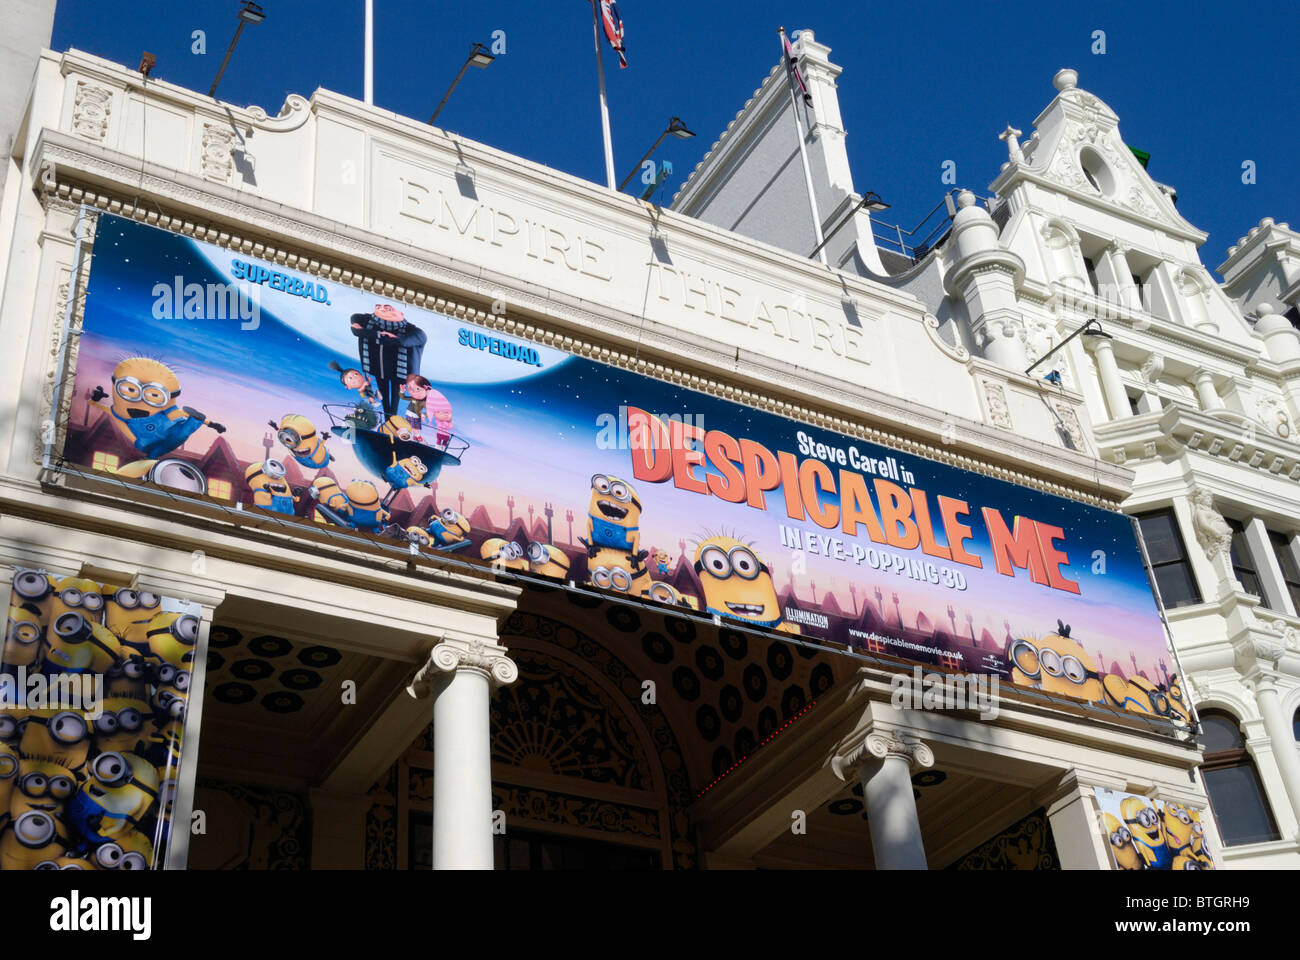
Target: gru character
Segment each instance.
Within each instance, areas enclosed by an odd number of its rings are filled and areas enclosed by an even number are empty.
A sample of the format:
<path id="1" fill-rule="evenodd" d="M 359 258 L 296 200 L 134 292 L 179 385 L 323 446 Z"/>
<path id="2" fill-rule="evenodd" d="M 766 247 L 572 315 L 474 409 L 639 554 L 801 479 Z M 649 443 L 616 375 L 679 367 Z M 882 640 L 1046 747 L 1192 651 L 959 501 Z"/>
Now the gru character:
<path id="1" fill-rule="evenodd" d="M 173 400 L 181 393 L 179 382 L 174 372 L 161 362 L 143 357 L 133 357 L 121 361 L 115 368 L 111 378 L 113 386 L 111 405 L 105 406 L 101 401 L 110 395 L 97 385 L 90 397 L 91 404 L 109 413 L 122 436 L 148 459 L 159 458 L 180 446 L 204 424 L 218 433 L 225 433 L 225 426 L 207 419 L 205 415 L 190 407 L 178 408 Z"/>
<path id="2" fill-rule="evenodd" d="M 351 330 L 358 339 L 358 353 L 362 371 L 374 377 L 378 385 L 380 398 L 385 416 L 391 417 L 396 413 L 403 387 L 411 374 L 418 374 L 423 350 L 427 339 L 424 332 L 406 320 L 402 311 L 390 304 L 378 304 L 370 314 L 352 314 L 351 319 Z"/>

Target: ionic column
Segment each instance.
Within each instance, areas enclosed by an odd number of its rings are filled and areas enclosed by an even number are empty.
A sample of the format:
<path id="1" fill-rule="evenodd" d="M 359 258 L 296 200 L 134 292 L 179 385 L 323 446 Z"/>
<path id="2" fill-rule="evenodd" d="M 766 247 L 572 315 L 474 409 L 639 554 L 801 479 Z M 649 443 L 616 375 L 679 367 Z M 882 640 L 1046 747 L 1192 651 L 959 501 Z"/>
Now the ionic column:
<path id="1" fill-rule="evenodd" d="M 1292 808 L 1300 821 L 1300 759 L 1290 723 L 1282 709 L 1275 678 L 1262 673 L 1252 684 L 1256 703 L 1262 719 Z"/>
<path id="2" fill-rule="evenodd" d="M 1121 379 L 1111 340 L 1105 337 L 1095 336 L 1085 337 L 1091 344 L 1096 362 L 1107 407 L 1113 420 L 1132 416 L 1127 393 Z"/>
<path id="3" fill-rule="evenodd" d="M 518 669 L 502 647 L 477 641 L 444 639 L 432 649 L 427 663 L 418 671 L 407 691 L 419 699 L 434 693 L 433 869 L 493 869 L 493 858 L 489 701 L 492 684 L 509 684 L 518 677 Z"/>
<path id="4" fill-rule="evenodd" d="M 1112 242 L 1106 249 L 1110 270 L 1114 278 L 1117 291 L 1117 296 L 1120 303 L 1131 308 L 1141 310 L 1142 306 L 1136 285 L 1134 284 L 1128 263 L 1123 251 L 1118 243 Z"/>
<path id="5" fill-rule="evenodd" d="M 1212 371 L 1200 367 L 1195 374 L 1195 387 L 1199 402 L 1203 411 L 1208 412 L 1224 409 L 1225 404 L 1214 385 Z"/>
<path id="6" fill-rule="evenodd" d="M 924 870 L 928 867 L 916 808 L 911 775 L 912 769 L 932 766 L 935 759 L 929 747 L 917 740 L 907 740 L 893 733 L 883 732 L 869 734 L 865 742 L 866 757 L 858 770 L 862 782 L 876 870 Z"/>

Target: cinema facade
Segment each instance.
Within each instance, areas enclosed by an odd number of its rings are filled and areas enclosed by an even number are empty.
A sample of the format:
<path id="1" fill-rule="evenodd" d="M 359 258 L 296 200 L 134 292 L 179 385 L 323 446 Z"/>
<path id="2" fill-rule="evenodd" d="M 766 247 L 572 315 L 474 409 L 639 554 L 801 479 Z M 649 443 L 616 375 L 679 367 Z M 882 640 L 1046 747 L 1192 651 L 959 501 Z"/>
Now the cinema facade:
<path id="1" fill-rule="evenodd" d="M 0 438 L 0 575 L 11 591 L 4 669 L 17 693 L 19 671 L 104 676 L 102 716 L 10 701 L 0 708 L 0 769 L 13 768 L 0 851 L 4 867 L 146 865 L 171 868 L 1077 868 L 1214 866 L 1220 839 L 1199 779 L 1195 719 L 1127 516 L 1132 471 L 1094 456 L 1083 394 L 1027 376 L 951 342 L 917 297 L 326 91 L 288 98 L 277 115 L 229 106 L 75 50 L 42 55 L 4 189 L 2 329 L 10 357 Z M 989 258 L 967 270 L 972 302 L 997 310 L 1001 266 Z M 55 814 L 25 807 L 34 772 L 63 791 Z"/>

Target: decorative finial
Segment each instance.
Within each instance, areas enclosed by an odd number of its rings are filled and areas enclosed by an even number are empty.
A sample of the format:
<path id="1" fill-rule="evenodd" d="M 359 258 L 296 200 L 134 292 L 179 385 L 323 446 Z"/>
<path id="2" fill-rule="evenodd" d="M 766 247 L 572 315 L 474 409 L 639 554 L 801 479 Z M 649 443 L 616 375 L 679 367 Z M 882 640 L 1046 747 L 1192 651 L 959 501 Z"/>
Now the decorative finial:
<path id="1" fill-rule="evenodd" d="M 973 192 L 965 189 L 959 192 L 957 199 L 957 206 L 962 209 L 968 208 L 976 202 L 976 198 Z"/>
<path id="2" fill-rule="evenodd" d="M 1078 74 L 1076 70 L 1070 68 L 1066 68 L 1058 71 L 1054 77 L 1053 82 L 1056 89 L 1060 92 L 1065 92 L 1076 87 L 1078 79 Z"/>
<path id="3" fill-rule="evenodd" d="M 1024 157 L 1018 139 L 1023 131 L 1014 128 L 1008 123 L 1005 130 L 999 135 L 999 139 L 1005 141 L 1007 145 L 1010 163 L 1024 163 Z"/>

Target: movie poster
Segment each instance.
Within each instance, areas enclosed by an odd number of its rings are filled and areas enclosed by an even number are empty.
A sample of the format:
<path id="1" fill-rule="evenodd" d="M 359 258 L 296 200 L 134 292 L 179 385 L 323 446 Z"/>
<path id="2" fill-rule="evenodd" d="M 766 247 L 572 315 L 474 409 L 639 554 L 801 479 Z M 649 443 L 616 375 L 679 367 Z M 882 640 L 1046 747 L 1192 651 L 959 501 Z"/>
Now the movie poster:
<path id="1" fill-rule="evenodd" d="M 1113 867 L 1120 870 L 1211 870 L 1216 868 L 1212 852 L 1204 837 L 1203 818 L 1208 818 L 1207 811 L 1173 802 L 1144 797 L 1097 787 L 1094 792 Z"/>
<path id="2" fill-rule="evenodd" d="M 102 215 L 94 250 L 64 456 L 70 463 L 353 534 L 496 564 L 498 568 L 706 613 L 730 621 L 956 671 L 985 673 L 1045 692 L 1181 721 L 1188 715 L 1130 523 L 1127 517 L 811 426 L 512 337 L 121 218 Z"/>
<path id="3" fill-rule="evenodd" d="M 184 725 L 200 611 L 197 606 L 141 590 L 100 583 L 78 576 L 56 577 L 43 570 L 18 568 L 5 590 L 9 596 L 8 619 L 0 665 L 0 869 L 130 870 L 160 868 L 165 856 L 180 767 Z"/>

